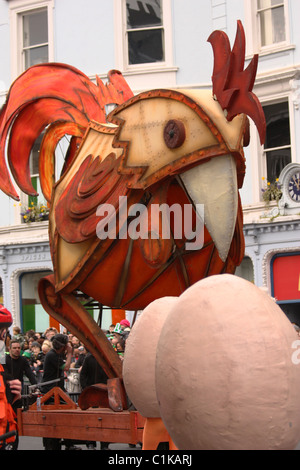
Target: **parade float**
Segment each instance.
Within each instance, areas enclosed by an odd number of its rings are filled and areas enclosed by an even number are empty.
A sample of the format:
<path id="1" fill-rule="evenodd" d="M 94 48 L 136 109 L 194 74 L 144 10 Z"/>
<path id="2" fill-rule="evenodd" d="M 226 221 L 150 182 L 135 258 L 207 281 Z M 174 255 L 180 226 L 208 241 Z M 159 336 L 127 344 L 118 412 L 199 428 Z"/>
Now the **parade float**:
<path id="1" fill-rule="evenodd" d="M 212 76 L 212 90 L 154 89 L 134 96 L 121 73 L 115 70 L 109 72 L 106 85 L 97 77 L 95 83 L 74 67 L 58 63 L 39 64 L 26 70 L 12 85 L 0 115 L 0 188 L 10 197 L 19 200 L 6 164 L 20 189 L 28 195 L 37 196 L 31 183 L 29 165 L 31 149 L 37 138 L 43 134 L 39 160 L 39 172 L 42 191 L 49 205 L 49 240 L 54 272 L 39 282 L 39 297 L 45 310 L 83 342 L 109 377 L 107 385 L 97 384 L 82 392 L 77 405 L 57 387 L 42 397 L 40 411 L 35 403 L 25 411 L 19 410 L 18 421 L 21 435 L 135 443 L 143 440 L 144 425 L 157 418 L 165 433 L 175 434 L 175 448 L 198 444 L 179 439 L 170 420 L 174 410 L 163 404 L 164 410 L 148 412 L 156 392 L 164 404 L 163 380 L 156 382 L 140 406 L 132 387 L 141 377 L 130 375 L 133 360 L 125 358 L 126 380 L 123 380 L 122 362 L 104 333 L 78 299 L 78 291 L 107 307 L 134 310 L 152 309 L 151 305 L 164 297 L 180 302 L 184 295 L 207 279 L 227 279 L 241 262 L 244 254 L 243 217 L 239 192 L 245 176 L 244 147 L 250 143 L 249 118 L 255 123 L 262 143 L 265 137 L 265 117 L 258 99 L 252 91 L 258 64 L 257 54 L 245 69 L 245 36 L 242 24 L 238 21 L 236 38 L 232 49 L 226 33 L 214 31 L 209 39 L 214 53 L 214 68 Z M 55 176 L 55 149 L 64 135 L 72 136 L 59 180 Z M 185 382 L 184 393 L 188 398 L 190 386 L 201 388 L 200 371 L 187 354 L 182 356 L 191 367 L 192 381 Z M 169 321 L 162 314 L 152 348 L 154 357 L 160 344 L 159 335 Z M 168 365 L 160 357 L 159 366 L 167 378 Z M 138 411 L 128 411 L 128 395 Z M 174 212 L 161 210 L 158 217 L 153 217 L 158 208 L 172 208 Z M 135 357 L 134 336 L 132 331 L 131 357 Z M 201 312 L 194 308 L 198 323 L 202 325 Z M 173 379 L 183 385 L 177 369 Z M 50 396 L 54 397 L 54 405 L 45 404 Z M 193 407 L 188 404 L 185 411 L 193 415 Z M 149 381 L 155 382 L 155 365 Z M 108 115 L 105 108 L 114 104 L 114 108 Z M 213 387 L 222 385 L 222 381 L 214 383 L 208 382 Z M 137 360 L 148 360 L 147 352 Z M 201 343 L 195 352 L 201 355 Z M 209 340 L 209 329 L 203 329 Z M 199 439 L 199 446 L 208 446 Z M 214 426 L 210 438 L 217 432 Z M 225 444 L 230 447 L 230 435 Z"/>

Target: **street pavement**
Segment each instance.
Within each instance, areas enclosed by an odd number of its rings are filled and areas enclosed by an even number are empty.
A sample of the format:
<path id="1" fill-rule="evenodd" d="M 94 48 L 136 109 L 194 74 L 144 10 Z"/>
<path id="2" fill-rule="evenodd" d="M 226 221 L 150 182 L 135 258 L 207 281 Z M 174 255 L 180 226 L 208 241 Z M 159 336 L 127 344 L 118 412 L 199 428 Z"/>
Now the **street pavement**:
<path id="1" fill-rule="evenodd" d="M 41 437 L 20 436 L 19 441 L 19 445 L 18 450 L 44 450 Z M 131 450 L 129 451 L 137 450 L 141 450 L 140 444 L 135 447 L 131 447 L 127 444 L 121 443 L 114 443 L 109 445 L 109 450 L 115 451 L 118 450 L 124 451 Z M 85 445 L 78 446 L 83 450 L 88 450 Z M 295 449 L 296 450 L 300 450 L 300 441 Z M 97 450 L 100 450 L 100 445 L 98 441 L 97 446 Z"/>
<path id="2" fill-rule="evenodd" d="M 19 436 L 19 443 L 18 450 L 44 450 L 42 439 L 41 437 L 23 436 Z M 141 450 L 140 444 L 135 447 L 131 447 L 127 444 L 121 443 L 113 443 L 109 445 L 109 450 L 131 450 L 129 451 L 137 450 Z M 81 445 L 76 444 L 76 446 L 81 448 L 83 450 L 88 450 L 85 444 Z M 98 441 L 96 450 L 100 450 L 100 445 Z"/>

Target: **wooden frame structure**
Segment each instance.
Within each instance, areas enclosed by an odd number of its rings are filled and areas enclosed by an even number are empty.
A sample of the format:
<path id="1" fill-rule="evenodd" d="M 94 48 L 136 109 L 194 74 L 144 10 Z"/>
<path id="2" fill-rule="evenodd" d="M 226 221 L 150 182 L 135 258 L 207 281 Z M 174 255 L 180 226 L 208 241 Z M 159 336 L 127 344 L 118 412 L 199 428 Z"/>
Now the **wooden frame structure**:
<path id="1" fill-rule="evenodd" d="M 145 419 L 136 411 L 125 410 L 117 412 L 109 408 L 100 408 L 100 407 L 83 410 L 73 402 L 60 388 L 55 387 L 41 398 L 41 410 L 38 410 L 35 402 L 27 411 L 18 410 L 18 423 L 20 436 L 27 436 L 68 439 L 90 441 L 103 441 L 113 443 L 122 443 L 135 444 L 142 442 L 142 438 Z M 45 404 L 52 397 L 54 404 Z M 60 403 L 62 399 L 64 403 Z"/>

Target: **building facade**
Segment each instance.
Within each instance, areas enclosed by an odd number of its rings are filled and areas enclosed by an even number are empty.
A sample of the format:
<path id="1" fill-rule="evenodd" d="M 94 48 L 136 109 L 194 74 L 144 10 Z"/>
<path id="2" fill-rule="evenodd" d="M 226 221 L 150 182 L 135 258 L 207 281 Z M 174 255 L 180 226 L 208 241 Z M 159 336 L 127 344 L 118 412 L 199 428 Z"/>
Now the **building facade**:
<path id="1" fill-rule="evenodd" d="M 251 122 L 251 140 L 246 152 L 246 177 L 241 193 L 244 215 L 244 231 L 246 243 L 245 259 L 236 273 L 268 291 L 279 303 L 290 318 L 300 323 L 300 194 L 298 194 L 300 157 L 300 31 L 298 24 L 300 13 L 300 0 L 187 0 L 81 0 L 0 0 L 0 104 L 4 103 L 10 85 L 23 71 L 34 64 L 53 61 L 70 64 L 85 73 L 94 81 L 97 75 L 105 80 L 110 69 L 120 69 L 134 92 L 157 88 L 193 89 L 211 87 L 211 77 L 213 66 L 213 54 L 207 39 L 213 30 L 223 29 L 233 44 L 238 18 L 244 23 L 247 41 L 246 59 L 250 60 L 256 52 L 260 56 L 255 91 L 264 108 L 267 124 L 267 138 L 264 146 L 260 145 L 255 127 Z M 47 221 L 26 223 L 26 209 L 32 205 L 45 204 L 41 195 L 37 200 L 20 193 L 20 205 L 1 193 L 0 246 L 0 272 L 3 303 L 13 312 L 14 322 L 25 330 L 32 328 L 43 330 L 50 322 L 39 303 L 36 289 L 39 278 L 52 270 L 49 247 Z M 280 201 L 271 202 L 267 208 L 263 197 L 267 189 L 278 185 L 278 177 L 283 195 Z M 39 190 L 37 165 L 38 153 L 33 149 L 30 165 L 33 184 Z M 67 142 L 61 142 L 57 152 L 57 175 L 62 164 L 62 151 Z M 110 316 L 104 323 L 105 328 L 111 320 Z"/>

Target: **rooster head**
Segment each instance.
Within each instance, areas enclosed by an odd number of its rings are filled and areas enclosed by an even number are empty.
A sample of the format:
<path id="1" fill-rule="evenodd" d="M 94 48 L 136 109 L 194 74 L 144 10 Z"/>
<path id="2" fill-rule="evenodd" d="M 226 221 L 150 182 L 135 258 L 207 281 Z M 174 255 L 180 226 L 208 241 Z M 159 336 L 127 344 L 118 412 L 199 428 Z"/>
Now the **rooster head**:
<path id="1" fill-rule="evenodd" d="M 119 126 L 113 146 L 123 149 L 119 172 L 124 175 L 131 171 L 139 171 L 141 176 L 136 182 L 131 185 L 132 189 L 152 190 L 156 185 L 166 184 L 171 178 L 175 178 L 186 193 L 188 199 L 194 206 L 201 203 L 204 207 L 205 224 L 213 239 L 222 260 L 226 260 L 236 225 L 238 209 L 238 189 L 242 186 L 245 173 L 245 162 L 243 148 L 248 129 L 248 121 L 245 115 L 239 115 L 230 122 L 227 121 L 222 110 L 209 91 L 195 91 L 153 90 L 136 96 L 117 108 L 108 116 L 108 120 Z"/>

